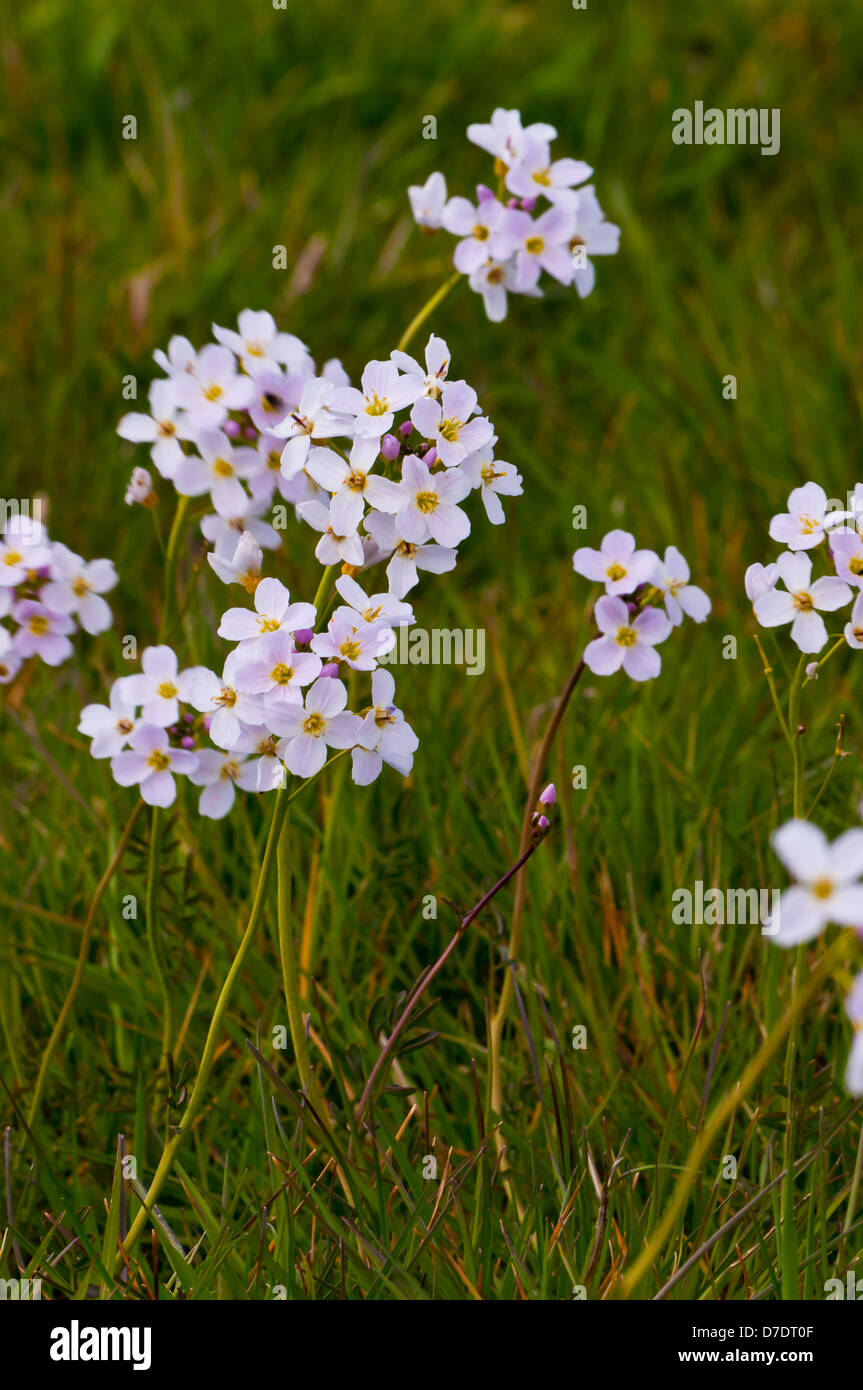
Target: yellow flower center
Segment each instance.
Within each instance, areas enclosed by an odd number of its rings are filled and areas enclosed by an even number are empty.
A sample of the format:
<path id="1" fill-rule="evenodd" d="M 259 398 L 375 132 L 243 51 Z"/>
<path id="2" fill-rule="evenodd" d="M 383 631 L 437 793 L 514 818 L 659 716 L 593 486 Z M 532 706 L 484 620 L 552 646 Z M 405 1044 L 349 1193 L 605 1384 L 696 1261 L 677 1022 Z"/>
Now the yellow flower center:
<path id="1" fill-rule="evenodd" d="M 473 236 L 477 241 L 482 242 L 489 238 L 489 229 L 485 226 L 481 224 L 474 225 Z"/>
<path id="2" fill-rule="evenodd" d="M 449 442 L 456 442 L 464 422 L 454 417 L 441 422 L 439 433 L 441 437 Z"/>
<path id="3" fill-rule="evenodd" d="M 205 398 L 209 401 L 214 402 L 218 400 L 222 395 L 222 388 L 217 384 L 214 383 L 207 387 L 204 391 Z"/>
<path id="4" fill-rule="evenodd" d="M 827 879 L 818 879 L 812 885 L 812 891 L 815 897 L 821 900 L 829 898 L 833 891 L 833 885 L 831 881 Z"/>
<path id="5" fill-rule="evenodd" d="M 863 573 L 863 556 L 858 555 L 851 558 L 849 562 L 849 571 L 854 574 L 859 574 Z"/>
<path id="6" fill-rule="evenodd" d="M 4 557 L 4 562 L 6 565 L 11 567 L 20 564 L 22 561 L 22 555 L 18 552 L 9 550 Z"/>
<path id="7" fill-rule="evenodd" d="M 345 660 L 352 661 L 357 660 L 361 653 L 361 646 L 359 642 L 354 639 L 346 639 L 341 645 L 339 649 L 341 655 Z"/>
<path id="8" fill-rule="evenodd" d="M 486 277 L 488 283 L 493 285 L 503 282 L 505 275 L 505 268 L 497 266 L 489 270 Z"/>
<path id="9" fill-rule="evenodd" d="M 90 583 L 82 576 L 78 576 L 72 583 L 72 590 L 75 596 L 82 599 L 90 590 Z"/>
<path id="10" fill-rule="evenodd" d="M 260 582 L 261 576 L 257 572 L 249 571 L 240 576 L 240 581 L 247 593 L 252 594 L 256 591 L 257 587 Z"/>
<path id="11" fill-rule="evenodd" d="M 417 545 L 408 541 L 401 540 L 396 547 L 396 554 L 402 558 L 413 559 L 417 551 Z"/>
<path id="12" fill-rule="evenodd" d="M 381 400 L 376 393 L 373 393 L 370 399 L 366 396 L 366 414 L 373 416 L 380 416 L 389 412 L 389 405 L 386 399 Z"/>
<path id="13" fill-rule="evenodd" d="M 631 647 L 635 645 L 637 640 L 637 635 L 633 627 L 623 626 L 618 630 L 616 638 L 617 643 L 624 647 Z"/>
<path id="14" fill-rule="evenodd" d="M 794 606 L 801 612 L 811 612 L 814 608 L 814 604 L 810 594 L 803 592 L 793 594 Z"/>
<path id="15" fill-rule="evenodd" d="M 235 761 L 229 761 L 224 764 L 220 772 L 220 778 L 228 780 L 235 780 L 239 773 L 239 764 Z"/>
<path id="16" fill-rule="evenodd" d="M 273 617 L 259 616 L 258 621 L 259 630 L 263 633 L 268 633 L 278 631 L 280 626 L 279 620 Z"/>
<path id="17" fill-rule="evenodd" d="M 49 631 L 49 619 L 43 615 L 36 614 L 31 616 L 28 621 L 29 630 L 35 635 L 43 635 Z"/>
<path id="18" fill-rule="evenodd" d="M 544 187 L 550 186 L 551 182 L 550 176 L 548 168 L 535 171 L 532 176 L 534 182 Z"/>
<path id="19" fill-rule="evenodd" d="M 439 501 L 438 494 L 433 490 L 427 490 L 417 493 L 416 498 L 416 503 L 418 508 L 422 513 L 427 514 L 432 513 L 436 508 Z"/>
<path id="20" fill-rule="evenodd" d="M 544 239 L 538 236 L 531 236 L 526 239 L 525 243 L 525 247 L 528 253 L 535 255 L 541 253 L 544 248 Z"/>
<path id="21" fill-rule="evenodd" d="M 280 472 L 281 462 L 281 455 L 279 451 L 275 450 L 270 450 L 267 455 L 267 466 L 269 470 L 276 472 Z"/>
<path id="22" fill-rule="evenodd" d="M 170 699 L 175 697 L 178 693 L 178 689 L 171 681 L 164 681 L 157 688 L 157 694 L 164 699 Z"/>
<path id="23" fill-rule="evenodd" d="M 345 480 L 346 486 L 351 490 L 356 492 L 363 493 L 365 489 L 367 481 L 367 475 L 359 471 L 352 471 Z"/>
<path id="24" fill-rule="evenodd" d="M 231 688 L 223 687 L 219 696 L 214 698 L 214 703 L 225 708 L 231 708 L 236 704 L 237 698 L 236 691 Z"/>
<path id="25" fill-rule="evenodd" d="M 616 562 L 609 566 L 606 572 L 608 579 L 613 582 L 619 581 L 626 577 L 627 570 Z"/>
<path id="26" fill-rule="evenodd" d="M 160 421 L 158 424 L 158 431 L 161 436 L 167 438 L 172 437 L 176 432 L 176 428 L 174 424 L 169 421 Z"/>
<path id="27" fill-rule="evenodd" d="M 270 677 L 274 683 L 280 685 L 288 685 L 293 678 L 294 674 L 293 668 L 288 666 L 284 663 L 279 663 L 271 670 Z"/>
<path id="28" fill-rule="evenodd" d="M 220 458 L 213 463 L 213 472 L 220 477 L 232 477 L 234 472 L 233 465 L 227 460 Z"/>
<path id="29" fill-rule="evenodd" d="M 325 731 L 325 722 L 322 716 L 318 713 L 314 712 L 307 717 L 303 724 L 303 729 L 305 733 L 313 737 L 321 737 Z"/>
<path id="30" fill-rule="evenodd" d="M 128 719 L 122 719 L 117 722 L 116 727 L 118 732 L 124 735 L 128 735 L 133 730 L 134 726 L 133 722 Z"/>
<path id="31" fill-rule="evenodd" d="M 159 749 L 152 751 L 147 760 L 147 766 L 152 768 L 156 772 L 162 772 L 170 767 L 170 758 L 167 753 Z"/>

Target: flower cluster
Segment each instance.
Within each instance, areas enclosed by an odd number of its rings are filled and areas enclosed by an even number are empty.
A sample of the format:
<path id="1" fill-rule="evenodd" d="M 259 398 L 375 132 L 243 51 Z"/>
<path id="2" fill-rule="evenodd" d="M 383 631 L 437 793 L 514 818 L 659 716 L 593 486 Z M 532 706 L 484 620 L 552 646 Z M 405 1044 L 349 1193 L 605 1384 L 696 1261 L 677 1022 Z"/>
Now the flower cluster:
<path id="1" fill-rule="evenodd" d="M 496 438 L 492 423 L 481 414 L 476 393 L 465 381 L 449 380 L 450 353 L 444 340 L 430 336 L 422 364 L 405 352 L 393 351 L 389 360 L 368 362 L 355 389 L 335 358 L 318 374 L 304 343 L 278 330 L 270 313 L 244 310 L 236 331 L 213 327 L 217 342 L 197 352 L 186 339 L 176 338 L 155 358 L 169 374 L 151 384 L 149 414 L 133 413 L 122 417 L 117 430 L 124 439 L 149 444 L 153 465 L 183 496 L 208 498 L 210 507 L 200 524 L 213 549 L 209 562 L 226 583 L 245 574 L 239 543 L 246 534 L 262 549 L 278 549 L 287 508 L 277 500 L 291 504 L 298 519 L 320 534 L 315 554 L 323 565 L 342 563 L 358 569 L 387 558 L 390 590 L 402 597 L 416 584 L 418 568 L 440 573 L 455 567 L 457 546 L 470 532 L 470 520 L 460 504 L 476 489 L 493 524 L 505 521 L 500 497 L 520 495 L 523 481 L 514 466 L 493 457 Z M 147 469 L 135 468 L 126 496 L 127 502 L 154 503 L 152 479 Z"/>
<path id="2" fill-rule="evenodd" d="M 791 947 L 814 939 L 831 923 L 855 927 L 863 941 L 863 828 L 852 828 L 841 835 L 831 844 L 818 826 L 799 818 L 788 821 L 773 834 L 773 848 L 795 882 L 780 895 L 777 929 L 771 939 L 780 946 Z M 850 1094 L 863 1095 L 863 975 L 862 971 L 855 979 L 846 1001 L 846 1010 L 856 1031 L 846 1069 L 845 1082 Z"/>
<path id="3" fill-rule="evenodd" d="M 448 197 L 445 175 L 433 172 L 424 185 L 408 189 L 415 222 L 429 231 L 443 228 L 458 238 L 453 257 L 455 269 L 468 277 L 471 288 L 482 295 L 488 318 L 497 323 L 507 317 L 507 293 L 540 296 L 539 282 L 543 271 L 565 286 L 573 285 L 582 298 L 594 288 L 595 270 L 590 256 L 616 254 L 621 229 L 606 220 L 592 186 L 584 184 L 593 171 L 585 162 L 569 158 L 552 159 L 550 145 L 557 135 L 555 128 L 542 122 L 523 127 L 519 111 L 497 108 L 489 124 L 471 124 L 467 138 L 494 157 L 497 190 L 478 184 L 475 203 L 464 197 Z"/>
<path id="4" fill-rule="evenodd" d="M 103 596 L 117 584 L 117 575 L 110 559 L 87 561 L 61 543 L 51 541 L 41 520 L 21 514 L 10 517 L 0 538 L 0 684 L 10 684 L 27 658 L 38 657 L 49 666 L 58 666 L 73 654 L 71 636 L 79 627 L 89 634 L 98 634 L 110 628 L 113 614 Z"/>
<path id="5" fill-rule="evenodd" d="M 605 592 L 595 605 L 594 613 L 600 635 L 588 644 L 583 655 L 586 666 L 596 675 L 610 675 L 622 668 L 631 679 L 641 682 L 658 676 L 662 662 L 656 648 L 687 615 L 698 623 L 706 620 L 711 608 L 710 599 L 701 589 L 691 584 L 688 564 L 676 546 L 668 546 L 663 560 L 653 551 L 636 549 L 635 538 L 628 532 L 616 529 L 605 535 L 598 550 L 583 546 L 573 554 L 574 571 L 593 581 L 604 583 Z M 650 603 L 653 598 L 664 601 L 664 611 Z"/>
<path id="6" fill-rule="evenodd" d="M 810 481 L 789 493 L 787 511 L 771 518 L 769 536 L 787 547 L 772 563 L 750 565 L 745 574 L 745 587 L 759 625 L 770 628 L 790 624 L 790 637 L 803 654 L 819 653 L 828 640 L 828 629 L 821 614 L 837 611 L 854 601 L 849 620 L 844 626 L 844 636 L 849 646 L 863 649 L 863 484 L 858 484 L 849 501 L 851 510 L 841 510 L 830 503 L 822 486 Z M 808 552 L 820 551 L 824 572 L 813 579 L 813 561 Z"/>
<path id="7" fill-rule="evenodd" d="M 472 525 L 462 504 L 476 490 L 493 525 L 505 521 L 501 497 L 521 495 L 523 481 L 514 466 L 494 458 L 495 432 L 467 382 L 449 379 L 450 351 L 442 338 L 430 337 L 421 363 L 401 350 L 366 366 L 355 388 L 335 360 L 319 374 L 301 341 L 278 331 L 270 314 L 245 311 L 239 316 L 238 331 L 213 327 L 217 341 L 199 352 L 178 337 L 156 359 L 168 374 L 150 388 L 151 415 L 127 414 L 117 427 L 124 438 L 150 444 L 152 463 L 181 496 L 209 497 L 201 529 L 213 546 L 208 562 L 225 585 L 242 585 L 253 607 L 229 607 L 221 616 L 217 635 L 235 644 L 219 672 L 197 667 L 180 672 L 176 653 L 164 643 L 143 652 L 141 674 L 116 680 L 107 705 L 87 706 L 78 728 L 92 739 L 93 756 L 108 757 L 120 785 L 140 784 L 142 799 L 158 807 L 173 804 L 178 773 L 203 787 L 198 810 L 215 819 L 230 811 L 236 791 L 266 792 L 281 784 L 286 773 L 308 779 L 323 767 L 329 750 L 352 750 L 353 781 L 363 786 L 376 779 L 384 762 L 407 776 L 419 741 L 395 704 L 395 680 L 379 663 L 396 644 L 395 629 L 415 621 L 405 595 L 418 583 L 418 571 L 449 572 Z M 266 519 L 277 495 L 292 505 L 298 519 L 318 534 L 314 555 L 321 566 L 342 568 L 334 586 L 337 605 L 320 631 L 325 613 L 309 602 L 295 602 L 278 578 L 262 578 L 264 550 L 280 545 L 279 528 Z M 372 700 L 360 714 L 347 710 L 349 671 L 370 675 Z M 151 475 L 137 467 L 125 500 L 154 505 Z M 387 588 L 369 595 L 355 575 L 385 562 Z"/>

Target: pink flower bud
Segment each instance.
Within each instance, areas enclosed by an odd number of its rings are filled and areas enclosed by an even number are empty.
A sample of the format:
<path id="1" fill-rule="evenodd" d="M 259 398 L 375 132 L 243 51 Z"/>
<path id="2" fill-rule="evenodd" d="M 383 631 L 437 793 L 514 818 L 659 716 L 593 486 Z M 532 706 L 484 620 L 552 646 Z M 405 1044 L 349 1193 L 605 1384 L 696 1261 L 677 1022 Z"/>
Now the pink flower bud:
<path id="1" fill-rule="evenodd" d="M 181 741 L 181 745 L 183 749 L 191 750 L 195 748 L 195 739 L 187 734 Z"/>
<path id="2" fill-rule="evenodd" d="M 438 456 L 436 448 L 432 445 L 421 457 L 423 464 L 424 462 L 429 469 L 437 460 Z"/>
<path id="3" fill-rule="evenodd" d="M 247 439 L 254 440 L 258 438 L 258 431 L 254 427 L 250 426 L 245 429 L 244 433 Z"/>
<path id="4" fill-rule="evenodd" d="M 399 427 L 399 435 L 403 438 L 407 438 L 411 433 L 413 429 L 412 421 L 406 419 Z"/>
<path id="5" fill-rule="evenodd" d="M 548 806 L 556 804 L 557 797 L 554 783 L 547 785 L 539 797 L 540 804 Z"/>
<path id="6" fill-rule="evenodd" d="M 384 459 L 391 461 L 398 457 L 401 449 L 400 441 L 391 433 L 388 433 L 383 436 L 380 452 Z"/>
<path id="7" fill-rule="evenodd" d="M 538 818 L 537 824 L 538 828 L 543 831 L 547 830 L 551 824 L 549 820 L 546 816 L 542 815 Z"/>
<path id="8" fill-rule="evenodd" d="M 337 663 L 332 662 L 330 663 L 326 663 L 321 669 L 319 678 L 334 678 L 338 676 L 339 667 Z"/>
<path id="9" fill-rule="evenodd" d="M 302 628 L 295 631 L 294 636 L 295 643 L 298 645 L 308 645 L 311 641 L 314 634 L 313 629 L 309 628 Z"/>
<path id="10" fill-rule="evenodd" d="M 495 193 L 491 188 L 485 185 L 480 184 L 476 186 L 477 203 L 481 203 L 495 199 Z"/>
<path id="11" fill-rule="evenodd" d="M 525 198 L 520 201 L 520 208 L 528 212 L 533 212 L 537 203 L 537 198 Z"/>
<path id="12" fill-rule="evenodd" d="M 223 428 L 225 434 L 230 438 L 236 438 L 239 436 L 241 428 L 239 422 L 229 419 L 224 423 Z"/>

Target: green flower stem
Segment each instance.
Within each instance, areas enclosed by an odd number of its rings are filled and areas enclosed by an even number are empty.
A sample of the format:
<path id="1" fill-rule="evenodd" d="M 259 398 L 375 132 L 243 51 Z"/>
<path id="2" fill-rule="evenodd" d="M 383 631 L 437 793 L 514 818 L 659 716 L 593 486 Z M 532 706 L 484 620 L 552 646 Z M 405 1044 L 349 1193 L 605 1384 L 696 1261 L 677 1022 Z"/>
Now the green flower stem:
<path id="1" fill-rule="evenodd" d="M 152 967 L 162 999 L 162 1053 L 163 1061 L 171 1049 L 174 1031 L 173 1015 L 167 958 L 159 922 L 158 899 L 161 876 L 160 846 L 161 838 L 159 808 L 154 806 L 151 813 L 146 894 L 146 932 Z"/>
<path id="2" fill-rule="evenodd" d="M 180 544 L 186 515 L 190 502 L 189 497 L 179 496 L 166 550 L 162 618 L 160 630 L 160 640 L 165 642 L 169 639 L 174 622 L 177 603 L 177 574 Z"/>
<path id="3" fill-rule="evenodd" d="M 166 1141 L 159 1163 L 141 1207 L 123 1243 L 123 1250 L 127 1256 L 132 1252 L 139 1240 L 172 1167 L 178 1149 L 201 1110 L 214 1061 L 222 1024 L 237 980 L 261 922 L 266 907 L 268 884 L 289 805 L 313 779 L 308 779 L 289 795 L 283 787 L 279 789 L 247 924 L 233 961 L 224 981 L 213 1013 L 196 1079 L 181 1120 L 173 1136 Z M 340 752 L 327 761 L 326 768 L 344 753 Z M 118 1253 L 115 1269 L 122 1264 L 122 1254 Z"/>
<path id="4" fill-rule="evenodd" d="M 414 317 L 409 324 L 398 343 L 397 350 L 405 351 L 415 335 L 430 316 L 445 300 L 463 277 L 460 272 L 456 272 L 436 291 Z"/>
<path id="5" fill-rule="evenodd" d="M 804 771 L 801 740 L 801 736 L 798 732 L 800 716 L 800 703 L 802 684 L 807 659 L 803 654 L 798 663 L 789 694 L 789 706 L 788 725 L 792 743 L 793 770 L 794 774 L 793 787 L 793 813 L 796 818 L 802 818 L 804 813 L 803 800 L 803 777 Z"/>
<path id="6" fill-rule="evenodd" d="M 734 1083 L 717 1105 L 692 1148 L 667 1208 L 641 1253 L 623 1276 L 621 1290 L 623 1297 L 631 1297 L 655 1261 L 684 1211 L 689 1192 L 699 1176 L 713 1141 L 729 1124 L 737 1108 L 755 1084 L 780 1046 L 786 1034 L 792 1029 L 847 949 L 851 933 L 846 931 L 835 940 L 798 994 L 793 997 L 781 1019 L 746 1067 L 738 1082 Z"/>
<path id="7" fill-rule="evenodd" d="M 291 861 L 289 827 L 289 821 L 286 816 L 277 846 L 277 906 L 278 936 L 284 989 L 292 1040 L 302 1088 L 307 1090 L 311 1069 L 299 990 L 297 964 L 291 924 Z"/>
<path id="8" fill-rule="evenodd" d="M 32 1129 L 36 1120 L 44 1091 L 50 1064 L 58 1042 L 72 1009 L 84 973 L 93 929 L 102 898 L 120 863 L 130 840 L 135 824 L 144 804 L 140 799 L 132 812 L 115 851 L 95 892 L 83 927 L 76 966 L 67 994 L 49 1039 L 44 1049 L 27 1120 L 28 1127 Z"/>

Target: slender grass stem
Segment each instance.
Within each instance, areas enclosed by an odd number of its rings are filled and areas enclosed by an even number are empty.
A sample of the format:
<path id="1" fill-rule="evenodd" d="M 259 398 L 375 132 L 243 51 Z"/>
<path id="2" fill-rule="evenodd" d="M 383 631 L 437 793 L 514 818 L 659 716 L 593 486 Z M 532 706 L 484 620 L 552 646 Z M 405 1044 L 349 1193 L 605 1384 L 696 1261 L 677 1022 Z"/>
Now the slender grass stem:
<path id="1" fill-rule="evenodd" d="M 173 1014 L 168 965 L 160 924 L 158 905 L 159 890 L 161 879 L 161 829 L 159 808 L 154 806 L 151 813 L 145 911 L 147 940 L 153 973 L 162 999 L 162 1062 L 170 1052 L 173 1038 Z"/>
<path id="2" fill-rule="evenodd" d="M 500 1115 L 502 1105 L 501 1046 L 508 1009 L 514 996 L 512 964 L 518 961 L 526 896 L 526 881 L 523 876 L 517 882 L 512 924 L 507 953 L 507 968 L 497 1007 L 490 1024 L 491 1109 Z M 531 840 L 531 821 L 542 787 L 544 772 L 554 741 L 573 693 L 585 668 L 582 657 L 573 670 L 557 702 L 534 760 L 522 826 L 519 854 L 523 856 Z"/>
<path id="3" fill-rule="evenodd" d="M 457 285 L 464 277 L 460 272 L 456 272 L 434 293 L 413 318 L 405 330 L 397 345 L 397 350 L 405 351 L 415 335 L 430 316 L 445 300 Z"/>
<path id="4" fill-rule="evenodd" d="M 660 1253 L 686 1203 L 690 1191 L 698 1177 L 703 1163 L 715 1138 L 730 1121 L 737 1107 L 753 1087 L 779 1048 L 786 1035 L 795 1025 L 830 973 L 843 951 L 847 950 L 851 933 L 843 932 L 833 943 L 798 994 L 792 999 L 781 1019 L 744 1070 L 738 1082 L 731 1087 L 715 1108 L 690 1152 L 685 1166 L 666 1209 L 642 1252 L 622 1277 L 621 1291 L 626 1298 L 633 1294 Z"/>
<path id="5" fill-rule="evenodd" d="M 291 1035 L 302 1088 L 307 1090 L 310 1074 L 310 1061 L 299 991 L 297 963 L 292 931 L 291 896 L 291 865 L 290 822 L 286 815 L 279 838 L 277 850 L 277 906 L 278 936 L 284 989 Z"/>
<path id="6" fill-rule="evenodd" d="M 177 605 L 177 574 L 181 539 L 187 511 L 191 500 L 183 495 L 179 497 L 166 549 L 162 617 L 160 629 L 160 640 L 165 642 L 169 639 L 174 624 Z"/>
<path id="7" fill-rule="evenodd" d="M 110 861 L 96 889 L 83 927 L 76 966 L 67 994 L 51 1034 L 44 1049 L 28 1114 L 27 1123 L 30 1128 L 34 1127 L 44 1091 L 51 1061 L 57 1045 L 73 1007 L 85 970 L 91 937 L 97 914 L 104 894 L 122 859 L 131 837 L 137 819 L 145 803 L 139 799 L 133 810 Z"/>

